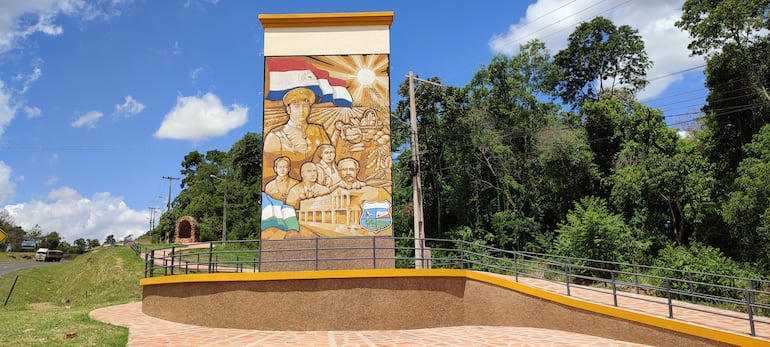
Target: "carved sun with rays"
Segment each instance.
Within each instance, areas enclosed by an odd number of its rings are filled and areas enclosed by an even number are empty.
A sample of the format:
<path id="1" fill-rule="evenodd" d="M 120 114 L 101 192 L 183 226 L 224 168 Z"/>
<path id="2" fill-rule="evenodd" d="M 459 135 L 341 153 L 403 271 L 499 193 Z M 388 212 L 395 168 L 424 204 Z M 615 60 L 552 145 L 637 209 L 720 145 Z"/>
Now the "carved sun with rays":
<path id="1" fill-rule="evenodd" d="M 347 88 L 353 99 L 353 106 L 374 106 L 389 105 L 389 61 L 387 55 L 348 55 L 344 56 L 316 56 L 311 63 L 320 68 L 329 72 L 331 76 L 337 78 L 345 80 L 347 84 Z"/>

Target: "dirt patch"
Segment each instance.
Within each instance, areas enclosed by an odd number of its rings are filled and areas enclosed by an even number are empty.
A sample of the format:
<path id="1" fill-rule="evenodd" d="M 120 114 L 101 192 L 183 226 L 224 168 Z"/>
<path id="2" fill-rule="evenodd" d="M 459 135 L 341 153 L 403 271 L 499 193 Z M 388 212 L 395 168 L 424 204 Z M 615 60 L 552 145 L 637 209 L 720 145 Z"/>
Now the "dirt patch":
<path id="1" fill-rule="evenodd" d="M 41 303 L 34 303 L 28 304 L 29 307 L 33 309 L 49 309 L 56 308 L 57 306 L 51 303 L 45 302 Z"/>
<path id="2" fill-rule="evenodd" d="M 116 258 L 116 263 L 114 267 L 117 269 L 123 269 L 124 260 L 121 258 Z"/>

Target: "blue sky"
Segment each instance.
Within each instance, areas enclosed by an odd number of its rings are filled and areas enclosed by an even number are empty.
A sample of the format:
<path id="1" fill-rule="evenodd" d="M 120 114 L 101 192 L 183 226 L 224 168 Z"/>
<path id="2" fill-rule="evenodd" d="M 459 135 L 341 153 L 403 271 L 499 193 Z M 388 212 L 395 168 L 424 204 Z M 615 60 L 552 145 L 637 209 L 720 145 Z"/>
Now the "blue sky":
<path id="1" fill-rule="evenodd" d="M 181 159 L 190 151 L 227 150 L 247 132 L 262 133 L 263 33 L 258 14 L 333 12 L 394 11 L 391 33 L 391 88 L 394 92 L 410 69 L 423 78 L 437 76 L 447 85 L 463 85 L 496 54 L 516 54 L 520 44 L 539 37 L 554 54 L 566 45 L 566 39 L 576 25 L 601 14 L 619 25 L 627 23 L 641 32 L 654 67 L 648 75 L 653 81 L 640 96 L 645 103 L 662 108 L 670 125 L 681 128 L 689 125 L 678 123 L 696 116 L 704 101 L 702 57 L 689 57 L 687 36 L 672 25 L 680 16 L 682 0 L 631 1 L 627 0 L 433 1 L 394 1 L 338 0 L 333 1 L 139 0 L 86 1 L 80 0 L 0 0 L 0 208 L 26 230 L 38 224 L 44 233 L 56 231 L 69 243 L 80 237 L 102 240 L 110 233 L 117 238 L 144 233 L 150 226 L 150 206 L 165 209 L 169 183 L 162 176 L 179 177 Z M 179 193 L 179 181 L 173 181 L 172 197 Z M 393 105 L 399 96 L 392 91 Z"/>

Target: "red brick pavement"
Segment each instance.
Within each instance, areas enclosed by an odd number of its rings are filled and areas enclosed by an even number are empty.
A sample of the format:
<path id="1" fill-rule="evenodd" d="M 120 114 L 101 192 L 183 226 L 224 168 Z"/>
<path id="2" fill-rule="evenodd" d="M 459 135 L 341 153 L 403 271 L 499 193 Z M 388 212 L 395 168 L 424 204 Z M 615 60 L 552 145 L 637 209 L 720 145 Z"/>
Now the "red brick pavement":
<path id="1" fill-rule="evenodd" d="M 434 346 L 438 347 L 449 346 L 614 346 L 620 347 L 644 345 L 561 331 L 533 328 L 513 327 L 465 326 L 425 329 L 364 331 L 269 331 L 213 328 L 193 326 L 171 322 L 144 315 L 141 311 L 141 301 L 103 308 L 90 312 L 93 319 L 129 328 L 128 346 L 152 347 L 157 346 L 315 346 L 342 347 L 365 346 Z"/>

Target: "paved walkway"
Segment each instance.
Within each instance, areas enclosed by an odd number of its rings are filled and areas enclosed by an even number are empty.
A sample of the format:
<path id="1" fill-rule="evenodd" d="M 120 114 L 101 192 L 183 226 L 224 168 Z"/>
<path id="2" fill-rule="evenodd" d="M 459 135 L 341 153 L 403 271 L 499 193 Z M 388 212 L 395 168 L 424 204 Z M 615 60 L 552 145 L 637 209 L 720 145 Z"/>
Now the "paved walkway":
<path id="1" fill-rule="evenodd" d="M 376 346 L 515 346 L 607 346 L 627 347 L 645 345 L 607 339 L 568 332 L 534 328 L 510 327 L 466 326 L 425 329 L 402 330 L 356 331 L 268 331 L 233 329 L 222 329 L 194 326 L 166 321 L 145 315 L 141 311 L 141 301 L 127 304 L 102 308 L 92 311 L 90 315 L 93 319 L 129 328 L 128 346 L 245 346 L 326 346 L 331 347 Z"/>
<path id="2" fill-rule="evenodd" d="M 672 312 L 674 320 L 692 323 L 714 329 L 751 336 L 751 326 L 746 312 L 738 312 L 673 300 L 672 305 Z M 617 301 L 617 307 L 626 310 L 638 312 L 660 317 L 669 318 L 669 309 L 667 299 L 659 297 L 623 292 L 618 292 L 616 297 Z M 611 306 L 615 306 L 611 288 L 609 289 L 570 285 L 570 297 Z M 519 277 L 518 282 L 525 285 L 554 293 L 566 295 L 567 291 L 565 283 L 553 282 L 531 278 Z M 755 337 L 770 341 L 770 318 L 760 316 L 753 316 Z M 508 278 L 514 281 L 514 277 L 506 276 L 500 276 Z"/>
<path id="3" fill-rule="evenodd" d="M 129 346 L 348 346 L 551 346 L 643 346 L 638 344 L 561 331 L 533 328 L 515 327 L 466 326 L 426 329 L 387 331 L 317 331 L 313 332 L 244 330 L 238 329 L 221 329 L 193 326 L 167 321 L 144 315 L 141 311 L 141 302 L 102 308 L 91 312 L 91 317 L 97 320 L 129 328 Z M 674 301 L 673 315 L 674 319 L 734 333 L 749 335 L 751 330 L 747 314 L 678 301 Z M 619 293 L 616 307 L 666 318 L 669 317 L 667 299 L 631 293 Z M 570 285 L 570 297 L 612 306 L 615 300 L 610 289 L 594 288 Z M 520 277 L 519 283 L 566 296 L 566 287 L 563 283 Z M 770 340 L 770 320 L 764 317 L 755 317 L 755 333 L 764 340 Z M 514 281 L 513 277 L 498 275 Z"/>

